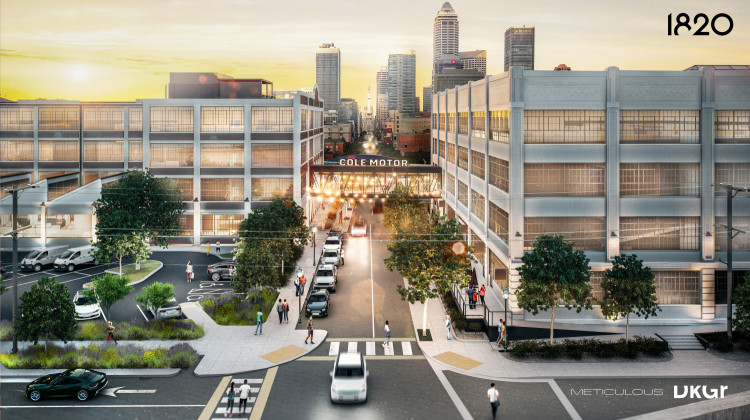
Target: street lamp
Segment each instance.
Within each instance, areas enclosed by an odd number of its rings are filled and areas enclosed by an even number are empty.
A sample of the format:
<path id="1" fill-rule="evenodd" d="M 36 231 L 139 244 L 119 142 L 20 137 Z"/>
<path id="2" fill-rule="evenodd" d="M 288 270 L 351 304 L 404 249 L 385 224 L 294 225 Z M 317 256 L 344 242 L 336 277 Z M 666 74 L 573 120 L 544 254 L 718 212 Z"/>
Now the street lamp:
<path id="1" fill-rule="evenodd" d="M 313 247 L 313 266 L 316 266 L 316 252 L 315 248 L 316 242 L 316 238 L 317 226 L 313 226 L 311 229 L 313 235 L 313 239 L 312 243 Z"/>
<path id="2" fill-rule="evenodd" d="M 507 350 L 508 344 L 507 339 L 508 335 L 507 328 L 507 308 L 508 304 L 509 292 L 508 287 L 504 288 L 502 294 L 505 301 L 504 309 L 505 313 L 505 325 L 506 337 L 504 341 L 505 347 Z"/>
<path id="3" fill-rule="evenodd" d="M 298 283 L 297 289 L 298 303 L 298 324 L 301 324 L 301 293 L 298 292 L 300 292 L 301 278 L 303 276 L 303 272 L 301 267 L 298 267 L 297 275 Z"/>

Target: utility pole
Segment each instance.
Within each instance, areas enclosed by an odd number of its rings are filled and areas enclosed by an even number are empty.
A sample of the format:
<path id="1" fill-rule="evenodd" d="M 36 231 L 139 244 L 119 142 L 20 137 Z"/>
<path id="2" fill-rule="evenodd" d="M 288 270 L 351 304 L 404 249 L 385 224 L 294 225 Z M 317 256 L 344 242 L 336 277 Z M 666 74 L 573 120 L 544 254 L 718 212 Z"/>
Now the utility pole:
<path id="1" fill-rule="evenodd" d="M 732 329 L 731 325 L 732 313 L 732 296 L 734 283 L 732 269 L 733 255 L 732 244 L 734 236 L 739 233 L 748 233 L 739 229 L 733 228 L 732 215 L 732 200 L 737 193 L 742 192 L 749 192 L 748 188 L 743 188 L 735 187 L 730 184 L 719 184 L 726 188 L 727 196 L 727 225 L 723 225 L 727 228 L 727 260 L 725 263 L 727 266 L 727 335 L 729 340 L 732 341 Z"/>
<path id="2" fill-rule="evenodd" d="M 12 230 L 10 234 L 12 237 L 12 254 L 13 276 L 13 292 L 12 317 L 14 328 L 15 328 L 17 319 L 18 305 L 18 233 L 26 228 L 18 230 L 18 197 L 20 192 L 28 188 L 36 188 L 36 186 L 29 186 L 18 188 L 18 187 L 7 190 L 12 196 Z M 13 335 L 12 352 L 15 353 L 18 351 L 17 338 L 15 332 Z"/>

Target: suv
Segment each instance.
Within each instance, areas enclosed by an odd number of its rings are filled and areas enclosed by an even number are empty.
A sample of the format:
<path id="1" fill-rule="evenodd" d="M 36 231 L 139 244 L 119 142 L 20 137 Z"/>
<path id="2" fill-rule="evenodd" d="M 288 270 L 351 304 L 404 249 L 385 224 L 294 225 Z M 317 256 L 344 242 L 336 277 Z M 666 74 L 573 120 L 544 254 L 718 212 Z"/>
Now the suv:
<path id="1" fill-rule="evenodd" d="M 335 265 L 329 264 L 321 264 L 317 269 L 315 277 L 313 283 L 313 288 L 318 289 L 326 289 L 331 291 L 335 293 L 337 281 L 337 269 Z"/>
<path id="2" fill-rule="evenodd" d="M 228 280 L 232 280 L 236 273 L 236 264 L 233 260 L 229 262 L 221 262 L 209 265 L 207 270 L 207 274 L 209 278 L 213 281 Z"/>
<path id="3" fill-rule="evenodd" d="M 329 236 L 326 240 L 324 244 L 324 250 L 326 250 L 333 249 L 338 251 L 342 246 L 343 242 L 343 241 L 341 236 Z"/>
<path id="4" fill-rule="evenodd" d="M 322 255 L 321 260 L 321 264 L 330 264 L 338 266 L 340 262 L 340 252 L 334 249 L 325 249 Z"/>
<path id="5" fill-rule="evenodd" d="M 313 290 L 308 298 L 305 312 L 307 317 L 314 316 L 328 316 L 330 305 L 330 296 L 327 290 Z"/>
<path id="6" fill-rule="evenodd" d="M 32 270 L 38 273 L 45 266 L 52 265 L 57 258 L 68 248 L 65 245 L 60 247 L 50 248 L 38 248 L 34 249 L 30 252 L 20 261 L 20 270 Z"/>
<path id="7" fill-rule="evenodd" d="M 359 217 L 354 220 L 351 229 L 351 235 L 356 237 L 357 236 L 367 236 L 367 227 L 365 221 L 363 217 Z"/>
<path id="8" fill-rule="evenodd" d="M 147 308 L 152 314 L 156 319 L 178 318 L 182 318 L 182 310 L 180 305 L 175 298 L 171 298 L 165 305 L 157 309 L 150 307 Z"/>
<path id="9" fill-rule="evenodd" d="M 331 402 L 367 402 L 367 379 L 369 375 L 366 365 L 365 359 L 360 352 L 352 353 L 339 353 L 335 362 L 333 370 L 330 374 L 332 378 L 330 393 Z"/>

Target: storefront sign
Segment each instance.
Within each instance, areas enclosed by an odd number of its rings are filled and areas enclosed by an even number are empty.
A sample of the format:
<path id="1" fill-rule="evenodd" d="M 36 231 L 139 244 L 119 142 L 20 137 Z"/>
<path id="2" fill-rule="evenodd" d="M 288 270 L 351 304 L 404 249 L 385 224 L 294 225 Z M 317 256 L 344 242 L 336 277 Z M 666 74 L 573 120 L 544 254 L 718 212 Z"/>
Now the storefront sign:
<path id="1" fill-rule="evenodd" d="M 337 162 L 341 166 L 376 166 L 380 167 L 399 166 L 408 166 L 408 160 L 404 160 L 385 158 L 342 158 Z"/>

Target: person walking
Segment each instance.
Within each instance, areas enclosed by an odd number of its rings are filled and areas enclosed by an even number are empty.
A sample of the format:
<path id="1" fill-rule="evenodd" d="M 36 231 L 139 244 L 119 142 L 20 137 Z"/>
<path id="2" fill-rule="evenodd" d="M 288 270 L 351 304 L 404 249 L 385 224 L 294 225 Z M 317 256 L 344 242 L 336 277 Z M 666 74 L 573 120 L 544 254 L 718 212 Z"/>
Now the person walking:
<path id="1" fill-rule="evenodd" d="M 478 294 L 477 290 L 474 288 L 473 287 L 472 298 L 472 309 L 476 309 L 477 304 Z"/>
<path id="2" fill-rule="evenodd" d="M 297 277 L 295 280 L 294 285 L 295 283 L 295 297 L 298 297 L 300 294 L 300 277 Z"/>
<path id="3" fill-rule="evenodd" d="M 492 416 L 493 420 L 497 419 L 496 418 L 497 409 L 500 404 L 500 398 L 499 391 L 495 388 L 495 383 L 491 383 L 490 387 L 487 392 L 487 397 L 491 405 Z"/>
<path id="4" fill-rule="evenodd" d="M 383 344 L 384 347 L 388 347 L 390 345 L 391 331 L 390 327 L 389 326 L 389 322 L 387 319 L 385 322 L 385 330 L 386 340 Z"/>
<path id="5" fill-rule="evenodd" d="M 233 412 L 232 414 L 233 409 L 235 394 L 234 382 L 231 382 L 230 387 L 227 391 L 226 393 L 227 397 L 227 407 L 225 413 L 224 412 L 225 418 L 229 413 L 229 417 L 233 417 Z"/>
<path id="6" fill-rule="evenodd" d="M 341 248 L 340 251 L 341 264 L 344 265 L 345 265 L 345 256 L 344 252 L 345 252 L 343 248 Z"/>
<path id="7" fill-rule="evenodd" d="M 194 275 L 193 267 L 191 263 L 191 261 L 188 261 L 186 269 L 187 281 L 187 282 L 191 282 Z"/>
<path id="8" fill-rule="evenodd" d="M 308 334 L 305 340 L 305 344 L 307 344 L 308 337 L 310 340 L 310 344 L 315 344 L 313 340 L 313 332 L 314 334 L 313 326 L 313 319 L 310 315 L 307 325 Z"/>
<path id="9" fill-rule="evenodd" d="M 206 242 L 206 255 L 207 257 L 210 256 L 210 243 L 208 242 Z"/>
<path id="10" fill-rule="evenodd" d="M 216 248 L 216 253 L 220 258 L 221 251 L 220 253 L 221 246 L 220 242 L 218 239 L 215 246 Z"/>
<path id="11" fill-rule="evenodd" d="M 448 314 L 446 314 L 446 318 L 445 325 L 447 333 L 447 340 L 451 340 L 451 336 L 450 332 L 451 328 L 451 322 L 450 315 Z"/>
<path id="12" fill-rule="evenodd" d="M 306 278 L 303 273 L 300 279 L 300 295 L 304 295 L 305 286 L 306 282 Z"/>
<path id="13" fill-rule="evenodd" d="M 479 295 L 483 308 L 485 305 L 485 299 L 486 289 L 484 285 L 482 285 L 480 291 L 479 290 Z"/>
<path id="14" fill-rule="evenodd" d="M 239 388 L 240 395 L 239 396 L 239 402 L 238 409 L 241 413 L 245 413 L 247 406 L 247 402 L 251 395 L 251 388 L 249 384 L 247 379 L 245 379 L 243 384 Z"/>
<path id="15" fill-rule="evenodd" d="M 107 340 L 108 343 L 111 338 L 113 340 L 116 345 L 117 341 L 114 336 L 115 327 L 110 320 L 109 322 L 108 320 L 107 327 L 107 331 L 108 335 Z"/>
<path id="16" fill-rule="evenodd" d="M 282 324 L 283 321 L 284 305 L 282 302 L 282 298 L 281 300 L 280 298 L 276 306 L 277 311 L 279 319 L 279 323 Z"/>
<path id="17" fill-rule="evenodd" d="M 260 310 L 259 309 L 256 315 L 257 315 L 257 321 L 256 326 L 255 335 L 262 334 L 263 318 L 262 320 L 263 314 L 264 313 Z"/>
<path id="18" fill-rule="evenodd" d="M 507 333 L 505 324 L 503 319 L 499 319 L 501 320 L 498 323 L 498 331 L 499 337 L 497 343 L 499 347 L 501 342 L 502 342 L 504 347 L 507 349 Z"/>
<path id="19" fill-rule="evenodd" d="M 283 304 L 283 318 L 286 323 L 290 322 L 289 321 L 288 316 L 289 308 L 289 304 L 286 299 L 284 299 Z"/>

